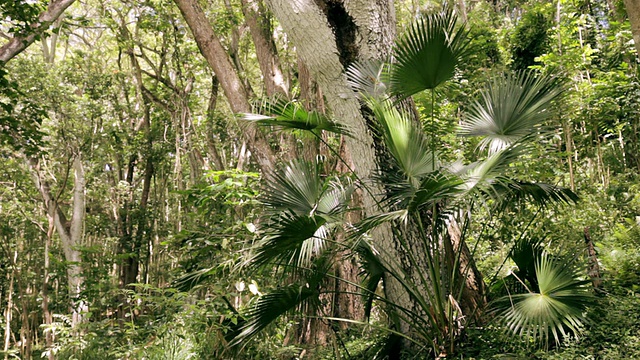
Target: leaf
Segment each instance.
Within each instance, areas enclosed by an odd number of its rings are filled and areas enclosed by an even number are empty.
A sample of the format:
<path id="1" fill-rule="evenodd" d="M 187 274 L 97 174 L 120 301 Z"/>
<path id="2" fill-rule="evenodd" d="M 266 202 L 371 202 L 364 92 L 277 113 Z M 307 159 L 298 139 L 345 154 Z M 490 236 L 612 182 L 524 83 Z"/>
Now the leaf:
<path id="1" fill-rule="evenodd" d="M 240 344 L 258 333 L 265 328 L 282 315 L 299 307 L 301 303 L 320 294 L 316 284 L 303 283 L 305 284 L 294 284 L 278 289 L 259 298 L 255 305 L 248 310 L 244 315 L 246 321 L 241 323 L 241 326 L 237 330 L 232 332 L 233 336 L 230 343 L 232 347 Z"/>
<path id="2" fill-rule="evenodd" d="M 551 108 L 554 101 L 560 97 L 564 89 L 562 82 L 556 77 L 544 75 L 537 76 L 534 71 L 522 71 L 514 73 L 510 73 L 495 77 L 481 93 L 481 100 L 472 102 L 465 116 L 459 134 L 463 136 L 479 136 L 483 137 L 479 145 L 481 149 L 488 148 L 490 154 L 504 149 L 537 133 L 544 121 L 552 115 Z"/>
<path id="3" fill-rule="evenodd" d="M 276 213 L 283 211 L 290 211 L 298 215 L 308 215 L 312 213 L 316 207 L 317 202 L 320 198 L 325 190 L 325 185 L 320 175 L 321 169 L 319 163 L 314 164 L 306 161 L 292 161 L 282 170 L 273 172 L 266 176 L 266 183 L 263 190 L 263 195 L 261 199 L 266 206 L 272 211 Z"/>
<path id="4" fill-rule="evenodd" d="M 306 305 L 306 309 L 314 312 L 320 304 L 319 297 L 320 293 L 320 284 L 334 264 L 325 257 L 318 257 L 309 268 L 302 269 L 302 278 L 299 282 L 284 286 L 274 290 L 260 297 L 256 303 L 243 312 L 243 320 L 238 327 L 233 328 L 231 332 L 227 338 L 231 338 L 231 346 L 239 345 L 253 336 L 268 326 L 281 316 L 301 308 Z"/>
<path id="5" fill-rule="evenodd" d="M 291 102 L 283 100 L 276 100 L 271 102 L 266 102 L 262 107 L 261 112 L 271 115 L 247 114 L 243 114 L 241 119 L 249 121 L 253 121 L 264 126 L 273 126 L 277 128 L 289 130 L 294 129 L 309 131 L 318 134 L 322 130 L 342 135 L 349 136 L 349 133 L 345 127 L 329 119 L 326 115 L 314 110 L 308 111 L 298 102 Z"/>
<path id="6" fill-rule="evenodd" d="M 254 247 L 254 254 L 249 263 L 255 267 L 273 263 L 308 265 L 313 259 L 324 251 L 332 231 L 342 223 L 342 215 L 347 211 L 353 189 L 351 184 L 343 185 L 338 179 L 328 180 L 322 175 L 322 162 L 293 161 L 283 170 L 267 175 L 262 199 L 267 208 L 267 218 L 264 222 L 263 230 L 267 235 Z"/>
<path id="7" fill-rule="evenodd" d="M 320 216 L 314 216 L 296 215 L 288 212 L 283 214 L 270 224 L 270 228 L 267 231 L 268 235 L 258 242 L 253 251 L 254 253 L 249 262 L 250 266 L 257 267 L 272 263 L 281 264 L 291 264 L 300 266 L 309 264 L 313 257 L 321 254 L 324 249 L 327 238 L 328 229 L 324 226 L 327 220 Z"/>
<path id="8" fill-rule="evenodd" d="M 362 271 L 359 275 L 363 276 L 362 285 L 363 289 L 362 294 L 364 298 L 365 311 L 365 318 L 369 319 L 373 302 L 375 297 L 375 293 L 379 283 L 383 279 L 384 275 L 387 270 L 379 256 L 370 244 L 365 239 L 360 239 L 354 247 L 354 250 L 359 256 Z"/>
<path id="9" fill-rule="evenodd" d="M 348 78 L 347 82 L 353 90 L 368 98 L 372 98 L 378 100 L 383 100 L 388 96 L 387 93 L 390 88 L 390 65 L 380 60 L 365 61 L 357 62 L 349 66 L 346 72 Z"/>
<path id="10" fill-rule="evenodd" d="M 428 89 L 434 89 L 444 82 L 452 78 L 460 59 L 464 56 L 468 43 L 467 37 L 468 31 L 463 28 L 456 28 L 457 17 L 451 9 L 440 13 L 431 14 L 421 18 L 412 26 L 408 33 L 401 37 L 396 45 L 395 56 L 397 63 L 393 68 L 391 75 L 392 93 L 404 98 Z"/>
<path id="11" fill-rule="evenodd" d="M 539 291 L 502 297 L 494 303 L 494 310 L 507 328 L 519 336 L 526 335 L 538 341 L 547 344 L 552 334 L 554 341 L 559 342 L 560 338 L 570 333 L 577 335 L 583 330 L 585 318 L 584 313 L 588 304 L 592 302 L 592 296 L 585 285 L 590 281 L 581 280 L 576 272 L 568 263 L 554 258 L 545 252 L 536 260 L 535 270 Z"/>
<path id="12" fill-rule="evenodd" d="M 400 112 L 389 102 L 370 101 L 370 105 L 378 121 L 380 131 L 385 144 L 390 153 L 395 161 L 397 166 L 411 183 L 415 186 L 420 182 L 422 177 L 434 171 L 435 167 L 434 161 L 438 159 L 431 150 L 428 142 L 421 128 L 410 119 L 408 115 Z"/>

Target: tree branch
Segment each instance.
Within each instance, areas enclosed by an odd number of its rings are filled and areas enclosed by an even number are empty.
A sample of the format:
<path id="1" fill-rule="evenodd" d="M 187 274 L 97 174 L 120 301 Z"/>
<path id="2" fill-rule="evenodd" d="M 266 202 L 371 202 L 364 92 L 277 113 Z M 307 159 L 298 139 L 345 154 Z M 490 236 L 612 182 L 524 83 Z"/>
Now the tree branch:
<path id="1" fill-rule="evenodd" d="M 48 29 L 49 25 L 53 23 L 75 0 L 53 0 L 50 4 L 46 11 L 39 16 L 38 21 L 30 25 L 31 31 L 29 35 L 23 36 L 15 36 L 0 48 L 0 67 L 4 66 L 9 61 L 14 57 L 23 51 L 37 39 L 42 33 Z"/>

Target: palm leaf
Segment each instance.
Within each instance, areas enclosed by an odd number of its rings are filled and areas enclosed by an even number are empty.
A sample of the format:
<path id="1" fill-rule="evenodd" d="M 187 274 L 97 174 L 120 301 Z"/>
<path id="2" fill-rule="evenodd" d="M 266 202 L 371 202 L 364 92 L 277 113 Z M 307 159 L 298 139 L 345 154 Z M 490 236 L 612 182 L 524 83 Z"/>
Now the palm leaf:
<path id="1" fill-rule="evenodd" d="M 379 124 L 379 129 L 386 147 L 392 156 L 398 168 L 414 186 L 418 185 L 422 177 L 434 171 L 435 167 L 434 160 L 438 159 L 431 150 L 428 142 L 422 130 L 418 125 L 412 121 L 408 115 L 400 112 L 388 102 L 383 102 L 371 101 L 370 105 Z"/>
<path id="2" fill-rule="evenodd" d="M 577 335 L 582 331 L 585 319 L 584 311 L 593 298 L 585 285 L 590 282 L 580 279 L 576 271 L 566 263 L 552 257 L 544 251 L 536 262 L 535 270 L 539 291 L 503 297 L 495 303 L 496 313 L 508 329 L 519 335 L 527 335 L 541 342 L 548 343 L 551 334 L 557 343 L 561 337 L 571 333 Z"/>
<path id="3" fill-rule="evenodd" d="M 558 78 L 542 75 L 538 76 L 532 71 L 522 71 L 495 77 L 481 93 L 481 99 L 472 103 L 468 110 L 459 133 L 464 136 L 483 136 L 479 145 L 481 149 L 488 148 L 490 153 L 496 152 L 512 145 L 521 140 L 538 132 L 543 122 L 552 114 L 551 105 L 562 93 L 564 88 Z"/>
<path id="4" fill-rule="evenodd" d="M 263 229 L 266 235 L 253 249 L 253 255 L 249 262 L 254 268 L 272 263 L 280 264 L 307 265 L 325 250 L 332 231 L 341 224 L 341 215 L 347 211 L 353 189 L 352 184 L 343 185 L 338 179 L 330 180 L 325 179 L 322 174 L 322 162 L 292 161 L 283 171 L 277 171 L 267 176 L 262 199 L 267 208 Z"/>
<path id="5" fill-rule="evenodd" d="M 231 341 L 229 345 L 234 346 L 238 345 L 247 340 L 271 324 L 282 315 L 300 309 L 307 304 L 307 309 L 315 310 L 320 304 L 319 298 L 320 292 L 320 283 L 330 269 L 332 264 L 325 258 L 318 258 L 311 267 L 304 270 L 304 278 L 299 282 L 278 288 L 260 297 L 255 303 L 242 313 L 244 321 L 240 322 L 237 327 L 230 332 Z"/>
<path id="6" fill-rule="evenodd" d="M 402 209 L 378 214 L 370 216 L 364 219 L 357 224 L 350 238 L 357 238 L 361 236 L 384 223 L 396 221 L 406 222 L 408 219 L 408 213 L 406 209 Z"/>
<path id="7" fill-rule="evenodd" d="M 375 297 L 376 290 L 385 273 L 387 270 L 379 256 L 369 242 L 361 238 L 354 247 L 354 251 L 358 254 L 362 270 L 360 275 L 363 276 L 362 285 L 363 290 L 362 292 L 365 307 L 364 312 L 367 319 L 370 317 L 373 301 Z"/>
<path id="8" fill-rule="evenodd" d="M 354 190 L 354 185 L 349 182 L 345 185 L 337 178 L 328 181 L 323 174 L 323 162 L 310 162 L 299 160 L 290 162 L 284 169 L 272 173 L 267 176 L 263 190 L 262 201 L 272 213 L 279 213 L 283 211 L 290 211 L 299 215 L 311 215 L 315 213 L 326 215 L 336 215 L 347 210 L 351 196 Z"/>
<path id="9" fill-rule="evenodd" d="M 494 197 L 498 197 L 495 187 L 506 181 L 511 181 L 504 176 L 508 170 L 510 165 L 517 159 L 522 152 L 522 149 L 518 147 L 510 147 L 491 154 L 485 160 L 472 163 L 465 166 L 460 166 L 454 163 L 450 168 L 451 171 L 461 177 L 464 181 L 461 185 L 462 189 L 467 192 L 476 191 Z M 500 188 L 506 187 L 506 185 Z"/>
<path id="10" fill-rule="evenodd" d="M 267 234 L 254 248 L 248 264 L 253 267 L 259 267 L 270 263 L 281 264 L 290 264 L 299 266 L 308 265 L 314 256 L 320 255 L 324 250 L 329 230 L 325 225 L 326 221 L 323 217 L 316 215 L 317 216 L 296 215 L 286 211 L 270 224 Z"/>
<path id="11" fill-rule="evenodd" d="M 350 182 L 345 185 L 341 183 L 343 182 L 336 180 L 325 182 L 325 189 L 321 195 L 317 202 L 316 212 L 327 217 L 338 217 L 348 211 L 351 198 L 352 195 L 355 190 L 355 186 Z M 336 221 L 340 221 L 337 218 Z"/>
<path id="12" fill-rule="evenodd" d="M 177 289 L 178 291 L 185 292 L 189 291 L 193 289 L 199 285 L 206 282 L 211 279 L 217 274 L 216 267 L 211 267 L 207 268 L 199 269 L 187 273 L 174 280 L 172 283 L 172 287 Z"/>
<path id="13" fill-rule="evenodd" d="M 355 91 L 366 97 L 381 100 L 385 99 L 390 86 L 390 69 L 389 64 L 379 60 L 371 60 L 369 61 L 357 62 L 349 66 L 346 72 L 349 86 Z"/>
<path id="14" fill-rule="evenodd" d="M 537 263 L 544 252 L 544 248 L 542 244 L 542 240 L 533 238 L 524 237 L 515 242 L 509 253 L 509 258 L 511 258 L 518 268 L 517 276 L 522 281 L 527 280 L 531 289 L 534 291 L 539 291 L 539 287 L 535 269 Z"/>
<path id="15" fill-rule="evenodd" d="M 524 201 L 529 201 L 540 206 L 545 206 L 552 203 L 559 203 L 574 204 L 579 201 L 579 197 L 570 189 L 550 184 L 521 181 L 511 181 L 507 183 L 502 183 L 494 188 L 494 193 L 498 194 L 499 201 L 497 205 L 499 209 Z"/>
<path id="16" fill-rule="evenodd" d="M 439 85 L 452 78 L 460 58 L 464 56 L 467 45 L 467 30 L 456 27 L 457 17 L 451 9 L 444 12 L 428 15 L 418 20 L 405 35 L 400 38 L 396 45 L 395 56 L 397 63 L 393 68 L 391 78 L 393 93 L 402 97 L 407 97 L 427 89 L 434 89 Z"/>
<path id="17" fill-rule="evenodd" d="M 312 213 L 317 206 L 317 203 L 326 189 L 325 184 L 321 176 L 322 166 L 318 163 L 314 163 L 303 161 L 292 161 L 283 169 L 279 171 L 275 171 L 267 176 L 263 190 L 261 199 L 268 209 L 276 213 L 283 211 L 290 211 L 299 215 L 308 215 Z"/>
<path id="18" fill-rule="evenodd" d="M 431 173 L 424 178 L 415 192 L 408 202 L 407 207 L 408 212 L 412 212 L 425 207 L 429 207 L 444 200 L 451 199 L 462 193 L 461 186 L 463 184 L 463 180 L 452 174 L 448 174 L 443 171 Z"/>
<path id="19" fill-rule="evenodd" d="M 295 129 L 312 132 L 318 134 L 322 130 L 338 134 L 349 136 L 349 133 L 345 127 L 329 119 L 326 115 L 314 110 L 307 111 L 299 102 L 291 102 L 279 99 L 271 102 L 265 102 L 259 112 L 270 115 L 250 114 L 243 114 L 241 118 L 248 121 L 254 121 L 260 125 L 267 126 L 272 126 L 277 128 L 290 130 Z"/>

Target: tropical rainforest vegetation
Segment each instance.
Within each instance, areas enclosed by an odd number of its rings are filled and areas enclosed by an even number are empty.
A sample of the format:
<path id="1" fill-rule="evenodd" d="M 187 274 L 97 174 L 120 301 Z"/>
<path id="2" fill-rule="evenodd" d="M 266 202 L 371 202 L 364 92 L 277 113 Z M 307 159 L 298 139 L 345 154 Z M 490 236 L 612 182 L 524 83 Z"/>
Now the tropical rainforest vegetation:
<path id="1" fill-rule="evenodd" d="M 0 317 L 3 359 L 640 359 L 640 82 L 638 76 L 640 41 L 640 3 L 636 0 L 459 0 L 450 2 L 429 0 L 0 0 Z"/>

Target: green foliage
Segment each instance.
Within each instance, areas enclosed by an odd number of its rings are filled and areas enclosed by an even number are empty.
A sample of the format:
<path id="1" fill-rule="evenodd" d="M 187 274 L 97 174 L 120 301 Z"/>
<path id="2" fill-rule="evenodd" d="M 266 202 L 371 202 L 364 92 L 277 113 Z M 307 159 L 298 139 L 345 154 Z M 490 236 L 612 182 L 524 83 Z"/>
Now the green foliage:
<path id="1" fill-rule="evenodd" d="M 558 78 L 548 76 L 540 77 L 531 71 L 522 71 L 517 73 L 498 76 L 491 81 L 485 90 L 481 92 L 481 100 L 475 102 L 470 106 L 460 133 L 466 136 L 483 136 L 479 145 L 481 149 L 487 148 L 492 153 L 505 148 L 521 140 L 526 136 L 531 136 L 533 130 L 541 126 L 545 120 L 552 116 L 551 109 L 553 102 L 559 98 L 563 91 L 563 86 Z"/>
<path id="2" fill-rule="evenodd" d="M 41 145 L 43 145 L 43 134 L 40 129 L 43 119 L 47 116 L 40 104 L 35 102 L 28 94 L 19 89 L 18 83 L 8 78 L 8 73 L 4 68 L 0 67 L 0 130 L 0 145 L 8 145 L 17 150 L 22 150 L 28 155 L 32 155 L 39 151 Z"/>
<path id="3" fill-rule="evenodd" d="M 362 257 L 362 268 L 368 272 L 363 290 L 368 315 L 373 301 L 383 302 L 393 324 L 389 332 L 421 346 L 417 351 L 431 354 L 453 353 L 462 323 L 458 302 L 460 293 L 456 264 L 458 254 L 447 254 L 438 239 L 451 242 L 447 224 L 453 222 L 468 226 L 470 219 L 467 214 L 475 199 L 531 199 L 540 204 L 550 201 L 574 201 L 576 196 L 571 192 L 557 187 L 516 181 L 508 177 L 507 168 L 523 153 L 517 146 L 532 139 L 545 119 L 548 106 L 562 90 L 556 81 L 549 77 L 535 78 L 532 73 L 505 76 L 484 94 L 487 109 L 506 103 L 507 111 L 487 113 L 483 122 L 466 121 L 462 128 L 468 135 L 483 136 L 491 142 L 495 133 L 506 133 L 516 127 L 514 137 L 493 147 L 487 159 L 463 166 L 442 163 L 437 159 L 433 139 L 428 140 L 419 126 L 407 115 L 396 109 L 383 92 L 387 87 L 387 73 L 391 74 L 394 94 L 404 98 L 418 91 L 434 88 L 450 78 L 466 44 L 453 33 L 456 18 L 448 12 L 431 16 L 416 25 L 398 44 L 398 64 L 391 64 L 388 73 L 384 62 L 358 63 L 348 71 L 350 80 L 375 117 L 377 132 L 384 145 L 390 165 L 374 178 L 386 191 L 380 213 L 348 226 L 354 228 L 355 249 Z M 297 162 L 268 177 L 263 198 L 273 216 L 265 225 L 267 237 L 256 246 L 252 263 L 263 266 L 271 262 L 296 268 L 293 274 L 306 273 L 303 282 L 280 288 L 261 298 L 246 314 L 247 320 L 235 342 L 240 343 L 304 301 L 318 298 L 321 278 L 327 275 L 325 271 L 312 265 L 312 258 L 322 262 L 329 251 L 326 225 L 341 222 L 350 197 L 341 186 L 320 177 L 320 165 Z M 376 238 L 368 239 L 369 233 L 385 222 L 401 231 L 415 231 L 416 236 L 398 236 L 396 245 L 406 256 L 407 268 L 403 267 L 387 248 L 376 246 Z M 393 301 L 393 297 L 379 297 L 375 292 L 379 279 L 393 279 L 412 301 L 413 307 Z M 415 78 L 418 64 L 438 76 L 425 75 L 421 85 L 402 87 Z M 443 62 L 434 68 L 431 55 L 443 51 L 452 56 L 439 57 Z M 411 328 L 408 335 L 393 330 L 405 326 Z M 283 127 L 300 129 L 295 123 L 286 123 Z M 477 103 L 475 110 L 484 110 L 483 105 Z M 496 124 L 501 124 L 496 131 L 488 130 Z M 426 268 L 425 272 L 411 272 L 418 268 Z M 331 318 L 349 322 L 355 320 Z"/>
<path id="4" fill-rule="evenodd" d="M 524 335 L 547 345 L 551 339 L 558 343 L 562 337 L 566 337 L 569 333 L 577 335 L 582 332 L 584 325 L 584 313 L 591 298 L 590 290 L 584 285 L 589 282 L 581 280 L 577 271 L 570 266 L 566 260 L 557 259 L 543 251 L 539 256 L 535 257 L 535 281 L 530 281 L 531 289 L 523 284 L 528 292 L 521 294 L 511 294 L 495 301 L 496 312 L 508 329 L 520 336 Z M 516 280 L 523 281 L 516 277 Z"/>
<path id="5" fill-rule="evenodd" d="M 251 114 L 245 114 L 242 119 L 246 120 L 255 121 L 259 124 L 265 126 L 272 126 L 278 129 L 297 129 L 311 132 L 317 136 L 323 131 L 339 134 L 348 135 L 347 129 L 343 126 L 329 119 L 326 115 L 314 110 L 306 111 L 300 102 L 288 102 L 281 99 L 263 103 L 260 110 L 262 114 L 269 114 L 270 116 Z"/>
<path id="6" fill-rule="evenodd" d="M 230 170 L 201 172 L 212 167 L 208 151 L 218 149 L 223 167 L 232 169 L 241 153 L 235 120 L 224 106 L 204 115 L 212 93 L 211 75 L 172 0 L 112 2 L 88 0 L 69 9 L 56 33 L 57 55 L 52 63 L 42 61 L 39 46 L 33 46 L 0 70 L 0 306 L 10 337 L 8 358 L 38 358 L 52 352 L 60 359 L 290 359 L 300 357 L 359 359 L 444 356 L 443 347 L 454 346 L 460 358 L 639 359 L 640 209 L 640 141 L 640 84 L 631 28 L 622 1 L 561 0 L 552 4 L 522 0 L 467 2 L 469 24 L 458 24 L 453 11 L 417 16 L 421 11 L 440 6 L 420 1 L 394 2 L 401 20 L 419 19 L 399 41 L 390 58 L 358 63 L 346 70 L 351 87 L 359 93 L 381 157 L 380 170 L 368 178 L 333 174 L 330 154 L 321 162 L 293 162 L 261 179 L 258 173 Z M 86 324 L 72 329 L 64 254 L 56 231 L 50 234 L 45 288 L 44 258 L 49 226 L 45 207 L 22 155 L 37 158 L 61 211 L 69 218 L 72 187 L 69 160 L 81 153 L 87 170 L 85 232 L 81 246 L 85 287 L 82 294 L 90 306 Z M 481 326 L 460 315 L 457 258 L 446 253 L 447 227 L 454 219 L 461 227 L 463 240 L 477 247 L 472 251 L 483 275 L 496 275 L 489 295 L 503 300 L 504 312 L 517 332 L 536 336 L 517 338 L 493 317 Z M 258 124 L 310 134 L 337 155 L 341 135 L 350 135 L 343 119 L 302 107 L 302 102 L 275 100 L 258 107 L 263 115 L 245 116 Z M 246 82 L 260 93 L 259 67 L 238 1 L 212 1 L 204 10 Z M 0 1 L 0 26 L 5 38 L 25 34 L 49 2 L 42 0 Z M 361 295 L 366 321 L 333 317 L 343 303 L 332 303 L 346 281 L 336 278 L 338 259 L 357 259 L 361 273 L 348 292 Z M 586 230 L 594 241 L 603 284 L 594 300 L 584 296 L 584 234 Z M 327 345 L 318 350 L 297 342 L 300 317 L 328 322 Z M 351 201 L 362 196 L 375 181 L 384 188 L 374 208 L 381 213 L 361 220 Z M 272 25 L 285 75 L 295 75 L 296 54 L 278 26 Z M 374 228 L 390 223 L 397 235 L 402 256 L 392 256 L 376 240 Z M 120 264 L 127 259 L 138 259 L 138 283 L 122 289 Z M 415 305 L 405 308 L 387 298 L 392 280 Z M 397 110 L 392 102 L 413 95 L 420 119 Z M 146 210 L 140 207 L 147 159 L 153 167 Z M 398 349 L 408 342 L 418 343 L 415 354 L 400 354 Z M 43 307 L 46 292 L 53 323 L 45 326 Z M 121 235 L 142 228 L 136 242 Z M 541 351 L 538 342 L 549 338 L 550 348 Z M 45 333 L 54 334 L 52 347 L 46 347 Z M 50 51 L 55 49 L 53 36 L 45 35 Z M 515 73 L 501 74 L 509 60 Z M 6 323 L 6 310 L 13 313 L 11 324 Z M 13 306 L 7 304 L 12 283 Z"/>
<path id="7" fill-rule="evenodd" d="M 452 78 L 458 63 L 464 55 L 468 45 L 467 30 L 463 27 L 457 27 L 457 17 L 451 9 L 440 13 L 430 14 L 416 21 L 408 32 L 397 41 L 395 52 L 396 63 L 391 73 L 391 81 L 394 89 L 392 93 L 407 97 L 427 89 L 432 90 Z"/>
<path id="8" fill-rule="evenodd" d="M 548 33 L 551 26 L 551 22 L 549 18 L 549 7 L 543 6 L 539 7 L 532 7 L 525 12 L 517 24 L 514 32 L 511 37 L 512 67 L 516 70 L 524 70 L 531 66 L 536 64 L 536 57 L 543 55 L 548 51 L 549 39 Z"/>
<path id="9" fill-rule="evenodd" d="M 20 36 L 24 36 L 29 34 L 32 29 L 31 25 L 36 22 L 41 12 L 43 12 L 46 7 L 46 1 L 42 0 L 33 1 L 25 0 L 15 0 L 13 1 L 4 1 L 0 2 L 0 26 L 9 28 L 8 32 Z"/>

